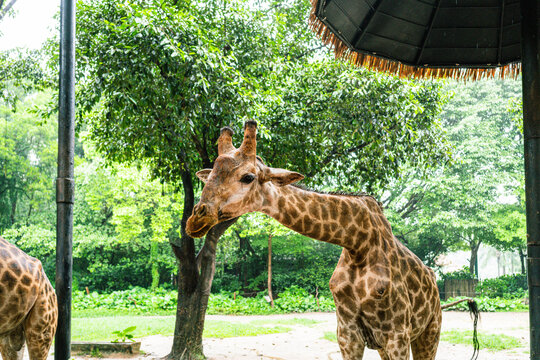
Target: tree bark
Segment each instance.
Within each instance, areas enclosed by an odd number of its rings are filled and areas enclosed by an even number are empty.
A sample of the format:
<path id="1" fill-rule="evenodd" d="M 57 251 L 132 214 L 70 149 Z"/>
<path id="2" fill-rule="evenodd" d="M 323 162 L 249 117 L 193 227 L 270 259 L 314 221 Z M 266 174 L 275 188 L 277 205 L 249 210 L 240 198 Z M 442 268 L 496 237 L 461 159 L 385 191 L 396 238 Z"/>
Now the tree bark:
<path id="1" fill-rule="evenodd" d="M 272 291 L 272 235 L 270 232 L 268 239 L 268 288 L 268 292 L 270 299 L 272 308 L 274 307 L 274 303 Z"/>
<path id="2" fill-rule="evenodd" d="M 215 270 L 215 259 L 217 242 L 226 229 L 236 222 L 237 218 L 218 224 L 211 229 L 206 236 L 204 244 L 199 253 L 195 256 L 195 244 L 193 238 L 189 237 L 185 230 L 186 223 L 193 210 L 194 202 L 193 186 L 190 175 L 187 170 L 182 176 L 184 191 L 184 205 L 181 223 L 181 237 L 169 241 L 178 260 L 179 273 L 178 278 L 178 298 L 174 336 L 172 350 L 164 359 L 187 360 L 205 359 L 203 351 L 202 336 L 204 328 L 204 323 L 210 291 Z"/>
<path id="3" fill-rule="evenodd" d="M 251 245 L 248 237 L 242 237 L 236 229 L 235 232 L 239 240 L 239 253 L 242 260 L 240 263 L 238 276 L 241 280 L 243 285 L 242 285 L 244 292 L 248 287 L 248 271 L 249 267 L 247 259 L 250 255 L 253 256 L 256 254 L 255 251 Z"/>
<path id="4" fill-rule="evenodd" d="M 15 220 L 17 208 L 17 202 L 18 198 L 16 190 L 12 190 L 10 198 L 11 198 L 11 205 L 10 218 L 10 222 L 12 226 L 15 224 Z"/>
<path id="5" fill-rule="evenodd" d="M 479 247 L 481 243 L 479 242 L 477 243 L 471 243 L 470 249 L 471 249 L 470 265 L 469 269 L 471 274 L 476 276 L 477 278 L 478 273 L 478 269 L 476 269 L 477 264 L 477 260 Z"/>
<path id="6" fill-rule="evenodd" d="M 518 250 L 520 259 L 521 267 L 521 272 L 522 274 L 526 274 L 525 259 L 526 256 L 522 248 L 520 247 Z"/>
<path id="7" fill-rule="evenodd" d="M 2 20 L 9 11 L 13 5 L 14 5 L 17 0 L 12 0 L 2 9 L 0 4 L 0 21 Z M 2 4 L 3 6 L 3 1 Z"/>
<path id="8" fill-rule="evenodd" d="M 150 248 L 150 254 L 151 274 L 151 278 L 152 280 L 151 285 L 151 289 L 154 290 L 159 286 L 159 282 L 160 278 L 158 262 L 157 263 L 158 247 L 158 243 L 155 241 L 151 241 Z"/>

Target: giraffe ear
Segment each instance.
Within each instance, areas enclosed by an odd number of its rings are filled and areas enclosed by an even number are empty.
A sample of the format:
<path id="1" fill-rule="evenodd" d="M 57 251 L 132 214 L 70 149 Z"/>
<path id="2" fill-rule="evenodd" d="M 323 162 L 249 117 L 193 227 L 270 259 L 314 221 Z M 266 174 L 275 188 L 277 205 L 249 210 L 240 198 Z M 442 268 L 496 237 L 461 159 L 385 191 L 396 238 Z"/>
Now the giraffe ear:
<path id="1" fill-rule="evenodd" d="M 196 175 L 202 182 L 206 183 L 207 181 L 207 179 L 212 170 L 213 169 L 204 169 L 197 172 Z"/>
<path id="2" fill-rule="evenodd" d="M 275 184 L 279 186 L 283 186 L 291 184 L 301 180 L 305 177 L 299 173 L 282 169 L 270 168 L 269 167 L 269 171 L 266 177 L 268 181 L 271 181 Z"/>

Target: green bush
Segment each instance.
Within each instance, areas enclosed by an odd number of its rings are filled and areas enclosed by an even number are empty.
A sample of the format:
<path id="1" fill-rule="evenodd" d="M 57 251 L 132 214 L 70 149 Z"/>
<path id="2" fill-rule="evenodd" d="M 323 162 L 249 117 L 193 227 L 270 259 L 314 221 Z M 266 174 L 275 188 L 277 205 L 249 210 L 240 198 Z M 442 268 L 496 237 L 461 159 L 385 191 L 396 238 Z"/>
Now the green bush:
<path id="1" fill-rule="evenodd" d="M 275 306 L 283 312 L 285 313 L 296 312 L 309 312 L 322 311 L 326 312 L 335 310 L 333 299 L 325 296 L 319 296 L 319 306 L 317 303 L 315 296 L 309 293 L 304 289 L 296 286 L 292 286 L 281 293 L 279 298 L 275 300 Z"/>
<path id="2" fill-rule="evenodd" d="M 150 241 L 122 242 L 117 237 L 95 227 L 75 225 L 73 231 L 73 277 L 74 289 L 83 289 L 87 287 L 92 291 L 108 292 L 134 286 L 143 287 L 150 287 L 151 283 Z M 39 258 L 49 279 L 54 284 L 55 276 L 55 247 L 56 241 L 54 227 L 31 225 L 10 229 L 4 232 L 3 236 L 31 256 Z M 158 244 L 156 260 L 159 265 L 159 270 L 163 283 L 171 278 L 171 273 L 176 271 L 175 261 L 169 244 L 165 242 Z"/>
<path id="3" fill-rule="evenodd" d="M 515 274 L 513 275 L 507 275 L 496 278 L 483 280 L 477 285 L 476 291 L 483 296 L 493 298 L 501 297 L 509 299 L 514 299 L 526 297 L 528 294 L 527 290 L 528 290 L 527 278 L 526 274 Z"/>
<path id="4" fill-rule="evenodd" d="M 328 312 L 335 311 L 335 306 L 332 297 L 319 295 L 317 306 L 317 300 L 314 295 L 309 293 L 303 288 L 292 286 L 281 293 L 279 297 L 274 300 L 275 305 L 273 309 L 265 298 L 265 293 L 261 292 L 255 297 L 245 297 L 226 292 L 210 295 L 207 314 L 227 314 L 258 315 L 292 313 L 313 312 Z M 160 288 L 153 291 L 137 287 L 129 290 L 117 291 L 107 294 L 101 294 L 94 292 L 87 294 L 82 291 L 73 291 L 73 310 L 85 312 L 99 310 L 115 312 L 144 313 L 154 313 L 158 314 L 173 313 L 176 309 L 177 291 Z M 528 305 L 524 304 L 523 299 L 483 298 L 475 298 L 480 310 L 485 312 L 506 311 L 528 311 Z M 467 303 L 463 302 L 448 310 L 468 310 Z M 454 298 L 442 303 L 449 303 L 460 298 Z"/>
<path id="5" fill-rule="evenodd" d="M 324 296 L 319 296 L 319 306 L 314 295 L 299 287 L 292 287 L 282 292 L 279 298 L 275 299 L 275 305 L 273 309 L 265 298 L 265 293 L 260 293 L 255 297 L 248 297 L 236 296 L 232 293 L 223 292 L 210 295 L 207 314 L 243 314 L 247 315 L 262 314 L 270 314 L 299 312 L 334 311 L 335 307 L 332 298 Z M 78 311 L 91 310 L 108 310 L 135 313 L 162 313 L 166 311 L 175 311 L 177 295 L 176 291 L 161 288 L 152 291 L 137 287 L 130 290 L 118 291 L 107 294 L 101 294 L 94 292 L 87 294 L 83 291 L 73 291 L 73 308 Z"/>
<path id="6" fill-rule="evenodd" d="M 444 273 L 441 274 L 441 278 L 444 280 L 457 279 L 475 279 L 475 277 L 473 273 L 471 273 L 469 267 L 465 266 L 463 268 L 452 272 Z"/>
<path id="7" fill-rule="evenodd" d="M 223 292 L 212 296 L 211 294 L 208 309 L 208 314 L 244 314 L 248 315 L 259 314 L 265 314 L 315 312 L 320 311 L 327 312 L 335 310 L 333 299 L 326 296 L 319 296 L 319 303 L 317 306 L 317 300 L 313 294 L 309 294 L 305 289 L 293 286 L 280 293 L 278 298 L 274 300 L 274 308 L 272 308 L 265 298 L 265 293 L 260 293 L 255 297 L 246 297 L 238 296 L 234 297 L 233 293 L 227 293 Z"/>
<path id="8" fill-rule="evenodd" d="M 520 311 L 528 311 L 529 307 L 524 303 L 523 299 L 511 299 L 497 298 L 479 297 L 474 299 L 478 305 L 479 311 L 484 312 L 497 312 Z M 466 301 L 446 310 L 453 311 L 457 310 L 462 311 L 468 311 L 468 306 Z M 463 298 L 465 297 L 458 297 L 456 298 L 451 298 L 446 301 L 440 303 L 444 304 L 449 303 Z"/>
<path id="9" fill-rule="evenodd" d="M 73 291 L 73 309 L 78 310 L 104 309 L 111 310 L 127 310 L 135 312 L 151 312 L 159 310 L 170 310 L 172 311 L 176 309 L 177 296 L 176 291 L 172 291 L 159 288 L 153 291 L 138 287 L 129 290 L 115 291 L 108 294 L 101 294 L 94 292 L 87 294 L 83 291 Z"/>

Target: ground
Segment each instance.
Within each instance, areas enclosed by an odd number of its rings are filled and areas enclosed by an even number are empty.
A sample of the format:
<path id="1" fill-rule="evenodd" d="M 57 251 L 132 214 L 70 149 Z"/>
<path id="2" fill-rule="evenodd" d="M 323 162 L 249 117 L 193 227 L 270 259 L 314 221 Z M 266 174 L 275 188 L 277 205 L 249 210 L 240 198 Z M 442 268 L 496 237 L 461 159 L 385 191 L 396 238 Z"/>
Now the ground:
<path id="1" fill-rule="evenodd" d="M 312 319 L 320 322 L 315 325 L 308 326 L 300 325 L 292 326 L 293 330 L 287 333 L 283 333 L 248 337 L 237 337 L 221 339 L 209 338 L 204 340 L 204 352 L 210 360 L 271 360 L 341 360 L 338 345 L 334 342 L 324 339 L 325 333 L 334 334 L 336 327 L 335 313 L 308 313 L 306 314 L 296 314 L 261 316 L 222 316 L 208 315 L 208 319 L 236 322 L 249 322 L 256 320 L 274 321 L 278 322 L 288 319 Z M 486 350 L 481 350 L 478 360 L 524 360 L 529 359 L 529 313 L 482 313 L 478 333 L 504 334 L 518 338 L 521 343 L 520 347 L 509 350 L 493 352 Z M 141 350 L 145 353 L 135 358 L 151 359 L 162 357 L 168 353 L 172 344 L 172 338 L 158 335 L 142 338 Z M 445 342 L 440 342 L 437 360 L 444 360 L 469 359 L 472 354 L 472 346 L 460 345 L 455 345 Z M 467 313 L 461 312 L 443 312 L 443 331 L 472 329 L 472 321 Z M 380 359 L 377 352 L 372 350 L 366 350 L 364 360 L 376 360 Z"/>

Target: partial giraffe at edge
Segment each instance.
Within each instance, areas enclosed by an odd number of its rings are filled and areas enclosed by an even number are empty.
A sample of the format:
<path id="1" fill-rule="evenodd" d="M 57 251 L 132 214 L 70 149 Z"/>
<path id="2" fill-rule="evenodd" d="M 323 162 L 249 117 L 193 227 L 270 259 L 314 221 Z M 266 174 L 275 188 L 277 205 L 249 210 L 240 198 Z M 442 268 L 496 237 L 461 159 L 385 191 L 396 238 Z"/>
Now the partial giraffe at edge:
<path id="1" fill-rule="evenodd" d="M 0 237 L 0 354 L 4 360 L 19 360 L 23 358 L 25 342 L 28 348 L 30 360 L 42 360 L 46 359 L 56 331 L 58 312 L 56 295 L 53 288 L 44 272 L 40 261 L 28 255 L 4 239 Z"/>
<path id="2" fill-rule="evenodd" d="M 297 172 L 267 167 L 256 153 L 256 121 L 247 121 L 244 126 L 244 141 L 237 150 L 232 143 L 233 131 L 227 127 L 222 129 L 218 142 L 218 156 L 212 168 L 199 171 L 197 175 L 205 184 L 200 199 L 186 225 L 186 232 L 193 237 L 203 237 L 215 224 L 255 211 L 262 212 L 274 218 L 286 227 L 311 238 L 339 245 L 344 249 L 330 281 L 330 289 L 335 300 L 338 326 L 337 338 L 344 360 L 362 359 L 366 347 L 377 350 L 383 360 L 409 360 L 411 348 L 414 360 L 435 360 L 441 329 L 442 311 L 434 272 L 422 263 L 420 259 L 393 236 L 391 227 L 380 205 L 373 197 L 365 195 L 328 194 L 308 190 L 292 185 L 305 177 Z"/>

